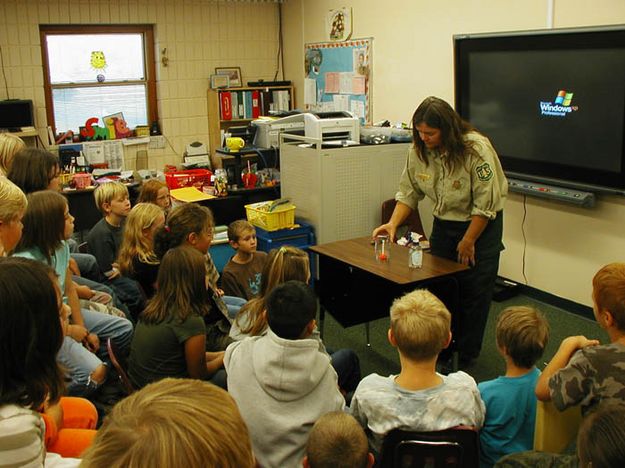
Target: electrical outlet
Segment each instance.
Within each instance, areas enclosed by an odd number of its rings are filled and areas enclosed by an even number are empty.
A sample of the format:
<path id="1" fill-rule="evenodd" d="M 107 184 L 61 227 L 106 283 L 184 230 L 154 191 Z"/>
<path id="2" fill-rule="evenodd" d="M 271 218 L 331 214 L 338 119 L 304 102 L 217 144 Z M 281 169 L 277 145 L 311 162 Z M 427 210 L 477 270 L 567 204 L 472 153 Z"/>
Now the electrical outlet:
<path id="1" fill-rule="evenodd" d="M 166 144 L 165 136 L 161 135 L 156 135 L 158 136 L 150 136 L 150 141 L 148 147 L 150 149 L 161 149 L 165 148 Z"/>

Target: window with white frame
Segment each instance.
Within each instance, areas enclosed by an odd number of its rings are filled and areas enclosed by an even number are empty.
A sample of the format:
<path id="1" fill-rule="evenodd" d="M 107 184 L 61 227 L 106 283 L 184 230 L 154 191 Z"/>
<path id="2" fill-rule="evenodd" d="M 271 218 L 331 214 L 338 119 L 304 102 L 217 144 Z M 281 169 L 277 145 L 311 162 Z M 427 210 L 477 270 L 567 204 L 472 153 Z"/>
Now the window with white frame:
<path id="1" fill-rule="evenodd" d="M 122 115 L 130 129 L 158 120 L 156 105 L 153 33 L 151 25 L 121 26 L 91 26 L 87 25 L 51 26 L 41 25 L 40 29 L 44 68 L 44 79 L 48 122 L 58 133 L 70 130 L 77 132 L 92 117 L 100 119 L 99 126 L 105 126 L 104 117 Z"/>

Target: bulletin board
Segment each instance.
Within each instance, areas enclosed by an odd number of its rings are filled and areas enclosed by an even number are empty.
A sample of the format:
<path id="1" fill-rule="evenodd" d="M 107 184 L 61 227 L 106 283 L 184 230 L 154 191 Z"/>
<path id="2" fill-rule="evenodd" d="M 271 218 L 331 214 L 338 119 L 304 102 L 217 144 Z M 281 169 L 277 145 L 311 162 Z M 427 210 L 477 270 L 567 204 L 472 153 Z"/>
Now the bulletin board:
<path id="1" fill-rule="evenodd" d="M 339 42 L 305 43 L 305 80 L 304 101 L 306 110 L 319 111 L 339 111 L 344 110 L 351 111 L 363 124 L 371 122 L 372 111 L 371 105 L 372 59 L 373 38 L 366 38 Z"/>

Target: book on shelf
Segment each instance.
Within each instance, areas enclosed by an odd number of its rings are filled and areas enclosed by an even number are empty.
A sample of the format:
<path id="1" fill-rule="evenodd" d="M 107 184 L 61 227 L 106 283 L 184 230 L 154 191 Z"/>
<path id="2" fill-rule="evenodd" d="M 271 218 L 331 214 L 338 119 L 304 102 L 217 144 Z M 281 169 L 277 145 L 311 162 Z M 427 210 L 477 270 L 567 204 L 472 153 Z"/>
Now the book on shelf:
<path id="1" fill-rule="evenodd" d="M 221 120 L 232 120 L 232 101 L 231 92 L 225 91 L 219 94 L 220 99 L 221 113 Z"/>
<path id="2" fill-rule="evenodd" d="M 252 93 L 252 118 L 258 118 L 260 115 L 260 94 L 258 90 L 253 90 Z"/>
<path id="3" fill-rule="evenodd" d="M 232 92 L 231 94 L 232 108 L 232 119 L 238 119 L 240 118 L 239 107 L 238 109 L 239 98 L 240 92 Z"/>
<path id="4" fill-rule="evenodd" d="M 245 94 L 245 119 L 252 119 L 252 108 L 253 104 L 252 97 L 252 91 L 246 91 Z"/>

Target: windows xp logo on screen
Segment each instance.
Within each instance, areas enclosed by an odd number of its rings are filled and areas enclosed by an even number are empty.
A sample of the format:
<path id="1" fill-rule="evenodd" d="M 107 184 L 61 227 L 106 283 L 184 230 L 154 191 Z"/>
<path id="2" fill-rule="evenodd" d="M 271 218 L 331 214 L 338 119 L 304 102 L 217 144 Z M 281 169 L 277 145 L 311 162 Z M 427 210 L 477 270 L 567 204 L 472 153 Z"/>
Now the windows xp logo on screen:
<path id="1" fill-rule="evenodd" d="M 553 102 L 544 102 L 542 101 L 539 103 L 540 107 L 541 115 L 560 117 L 564 117 L 570 113 L 578 110 L 578 106 L 571 106 L 574 93 L 563 90 L 559 90 Z"/>

